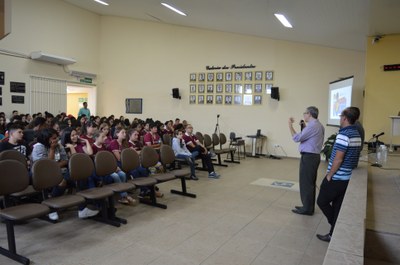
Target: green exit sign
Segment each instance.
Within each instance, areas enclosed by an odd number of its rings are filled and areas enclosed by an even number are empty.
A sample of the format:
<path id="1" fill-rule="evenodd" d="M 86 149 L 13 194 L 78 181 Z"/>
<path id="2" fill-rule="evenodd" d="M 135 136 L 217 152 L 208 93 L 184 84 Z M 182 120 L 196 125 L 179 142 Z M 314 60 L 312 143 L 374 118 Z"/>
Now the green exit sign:
<path id="1" fill-rule="evenodd" d="M 91 79 L 93 78 L 89 78 L 85 77 L 85 78 L 80 79 L 80 83 L 86 83 L 91 84 L 93 80 Z"/>

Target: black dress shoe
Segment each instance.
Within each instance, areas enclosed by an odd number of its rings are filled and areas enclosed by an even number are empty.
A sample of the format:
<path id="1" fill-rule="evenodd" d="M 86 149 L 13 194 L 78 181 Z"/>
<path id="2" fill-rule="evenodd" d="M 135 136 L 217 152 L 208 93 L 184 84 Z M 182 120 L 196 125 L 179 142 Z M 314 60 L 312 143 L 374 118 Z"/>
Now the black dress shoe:
<path id="1" fill-rule="evenodd" d="M 322 240 L 320 241 L 330 242 L 331 240 L 331 236 L 329 233 L 325 235 L 318 234 L 316 235 L 318 239 Z"/>
<path id="2" fill-rule="evenodd" d="M 313 212 L 301 211 L 303 210 L 297 209 L 292 209 L 292 212 L 298 214 L 303 215 L 307 215 L 312 216 L 313 214 Z"/>

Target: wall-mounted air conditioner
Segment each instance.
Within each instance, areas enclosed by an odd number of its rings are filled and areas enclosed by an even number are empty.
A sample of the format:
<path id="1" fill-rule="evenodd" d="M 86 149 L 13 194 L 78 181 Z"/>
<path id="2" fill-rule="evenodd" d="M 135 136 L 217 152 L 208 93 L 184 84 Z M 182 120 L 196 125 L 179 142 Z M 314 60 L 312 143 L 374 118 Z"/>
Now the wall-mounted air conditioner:
<path id="1" fill-rule="evenodd" d="M 72 59 L 73 58 L 68 58 L 55 55 L 48 54 L 41 51 L 35 51 L 30 54 L 31 59 L 36 60 L 52 63 L 60 65 L 67 65 L 76 63 L 76 60 Z"/>

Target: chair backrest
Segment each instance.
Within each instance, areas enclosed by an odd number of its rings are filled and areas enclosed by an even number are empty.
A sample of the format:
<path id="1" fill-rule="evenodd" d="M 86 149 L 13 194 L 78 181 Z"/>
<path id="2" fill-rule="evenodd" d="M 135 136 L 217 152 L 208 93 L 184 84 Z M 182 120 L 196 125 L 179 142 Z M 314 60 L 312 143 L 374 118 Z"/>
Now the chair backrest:
<path id="1" fill-rule="evenodd" d="M 235 141 L 236 136 L 235 132 L 230 132 L 230 139 L 231 141 Z"/>
<path id="2" fill-rule="evenodd" d="M 69 168 L 70 178 L 75 181 L 81 180 L 85 180 L 89 177 L 94 173 L 94 166 L 93 161 L 90 156 L 84 153 L 75 153 L 70 157 L 69 162 Z"/>
<path id="3" fill-rule="evenodd" d="M 173 150 L 171 146 L 167 145 L 162 145 L 160 149 L 160 156 L 161 162 L 163 165 L 172 164 L 175 160 L 175 155 Z"/>
<path id="4" fill-rule="evenodd" d="M 21 163 L 15 160 L 8 159 L 0 161 L 0 170 L 1 174 L 0 181 L 0 195 L 7 195 L 25 190 L 29 184 L 29 178 L 27 168 Z"/>
<path id="5" fill-rule="evenodd" d="M 204 135 L 204 145 L 207 149 L 212 148 L 213 144 L 213 142 L 211 138 L 208 134 L 204 134 L 203 137 Z"/>
<path id="6" fill-rule="evenodd" d="M 24 155 L 21 153 L 15 150 L 6 150 L 1 152 L 0 153 L 0 160 L 5 160 L 7 159 L 16 160 L 25 165 L 26 168 L 27 166 L 27 161 Z"/>
<path id="7" fill-rule="evenodd" d="M 172 140 L 170 135 L 166 133 L 166 134 L 163 135 L 163 143 L 166 145 L 170 145 L 171 147 Z"/>
<path id="8" fill-rule="evenodd" d="M 219 143 L 221 147 L 225 144 L 226 144 L 227 140 L 227 139 L 224 133 L 220 133 L 219 136 Z"/>
<path id="9" fill-rule="evenodd" d="M 202 133 L 200 132 L 196 132 L 195 135 L 197 139 L 198 139 L 201 144 L 204 144 L 204 138 Z"/>
<path id="10" fill-rule="evenodd" d="M 215 133 L 213 133 L 212 136 L 212 142 L 214 147 L 219 145 L 220 141 L 220 140 L 217 134 Z"/>
<path id="11" fill-rule="evenodd" d="M 149 146 L 146 146 L 142 149 L 141 154 L 141 163 L 144 168 L 148 168 L 154 166 L 158 163 L 159 159 L 159 156 L 156 150 L 153 148 Z"/>
<path id="12" fill-rule="evenodd" d="M 109 175 L 113 173 L 117 170 L 118 165 L 115 157 L 114 154 L 108 151 L 101 151 L 96 154 L 95 159 L 95 165 L 96 175 L 99 176 L 105 176 Z"/>
<path id="13" fill-rule="evenodd" d="M 53 187 L 57 185 L 62 181 L 63 177 L 60 166 L 58 164 L 55 160 L 51 160 L 46 158 L 35 161 L 32 167 L 32 182 L 34 189 L 39 191 L 45 189 Z"/>
<path id="14" fill-rule="evenodd" d="M 129 172 L 139 167 L 140 165 L 140 158 L 138 153 L 134 150 L 130 148 L 126 148 L 122 150 L 121 155 L 121 162 L 122 170 L 125 172 Z"/>

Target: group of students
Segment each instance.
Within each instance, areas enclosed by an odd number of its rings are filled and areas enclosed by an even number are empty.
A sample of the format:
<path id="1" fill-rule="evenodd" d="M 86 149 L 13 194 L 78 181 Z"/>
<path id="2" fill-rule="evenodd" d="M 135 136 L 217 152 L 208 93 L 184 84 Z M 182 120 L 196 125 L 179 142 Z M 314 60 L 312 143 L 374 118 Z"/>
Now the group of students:
<path id="1" fill-rule="evenodd" d="M 103 184 L 125 182 L 130 177 L 144 177 L 158 170 L 163 170 L 160 162 L 153 170 L 140 167 L 127 174 L 121 170 L 121 151 L 126 148 L 131 148 L 140 154 L 143 146 L 150 146 L 157 150 L 162 144 L 163 134 L 168 134 L 173 137 L 172 147 L 177 158 L 184 159 L 192 169 L 190 179 L 198 180 L 195 169 L 195 159 L 201 158 L 209 173 L 209 178 L 217 178 L 221 176 L 215 172 L 211 159 L 211 154 L 200 142 L 193 133 L 193 126 L 186 123 L 180 123 L 179 119 L 162 123 L 158 121 L 154 122 L 150 119 L 143 121 L 136 119 L 131 123 L 122 117 L 116 119 L 112 116 L 106 118 L 92 117 L 88 118 L 84 116 L 76 118 L 62 114 L 54 116 L 46 112 L 44 116 L 36 114 L 34 119 L 27 125 L 21 121 L 20 116 L 11 118 L 10 123 L 6 125 L 4 133 L 5 137 L 0 143 L 0 152 L 12 149 L 19 151 L 27 158 L 28 165 L 33 165 L 38 159 L 47 158 L 57 161 L 63 175 L 63 181 L 51 190 L 51 196 L 55 197 L 63 195 L 67 188 L 72 188 L 76 184 L 69 180 L 68 161 L 69 157 L 76 153 L 85 153 L 93 157 L 100 151 L 109 151 L 113 153 L 119 167 L 111 175 L 104 177 L 96 176 L 95 171 L 86 183 L 79 183 L 79 189 L 91 188 Z M 83 205 L 79 209 L 79 217 L 84 219 L 98 214 L 98 210 L 92 210 Z M 118 201 L 123 204 L 135 204 L 135 200 L 127 192 L 122 192 Z M 57 211 L 49 214 L 49 219 L 56 220 L 59 218 Z M 138 196 L 148 196 L 150 191 L 143 188 Z M 156 196 L 162 197 L 163 195 L 156 186 Z"/>

